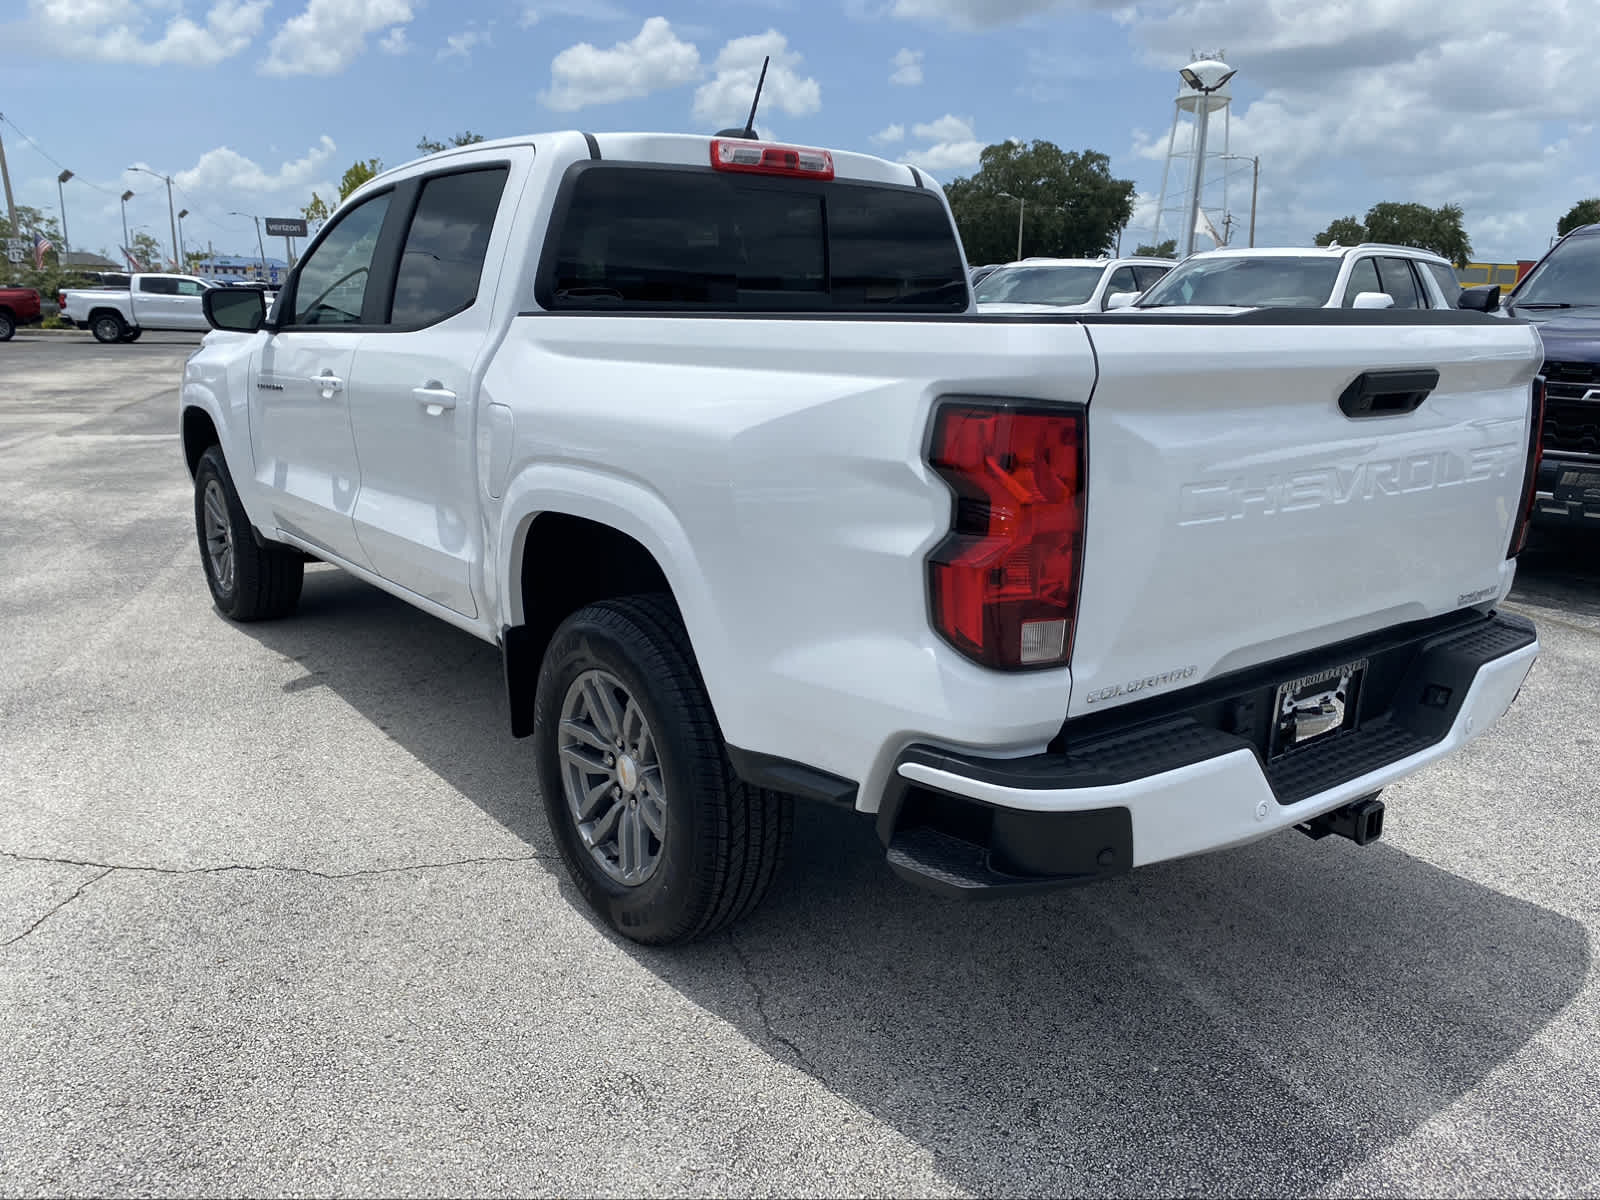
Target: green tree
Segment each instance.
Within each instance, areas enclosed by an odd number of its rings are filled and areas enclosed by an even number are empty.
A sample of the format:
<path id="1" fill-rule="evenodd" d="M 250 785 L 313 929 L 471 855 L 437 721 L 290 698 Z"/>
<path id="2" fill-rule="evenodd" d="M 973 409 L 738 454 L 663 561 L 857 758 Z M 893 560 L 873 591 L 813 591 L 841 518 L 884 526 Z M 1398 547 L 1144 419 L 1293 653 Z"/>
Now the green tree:
<path id="1" fill-rule="evenodd" d="M 479 143 L 485 140 L 484 136 L 469 131 L 451 135 L 448 145 L 431 139 L 425 135 L 417 143 L 417 150 L 424 154 L 430 154 L 437 153 L 449 147 L 457 147 Z"/>
<path id="2" fill-rule="evenodd" d="M 1007 142 L 990 145 L 981 152 L 979 169 L 973 176 L 955 180 L 945 188 L 970 262 L 1010 262 L 1017 251 L 1019 202 L 1023 203 L 1021 257 L 1095 255 L 1109 250 L 1133 213 L 1134 181 L 1113 178 L 1108 156 L 1092 150 L 1066 151 L 1048 141 L 1036 140 L 1029 144 Z"/>
<path id="3" fill-rule="evenodd" d="M 1327 246 L 1334 243 L 1344 246 L 1352 246 L 1368 240 L 1366 226 L 1354 215 L 1333 220 L 1325 231 L 1316 235 L 1315 244 L 1319 246 Z"/>
<path id="4" fill-rule="evenodd" d="M 366 160 L 359 160 L 350 166 L 342 176 L 339 187 L 339 199 L 341 203 L 361 186 L 376 176 L 382 169 L 382 161 L 376 157 Z"/>
<path id="5" fill-rule="evenodd" d="M 1557 236 L 1564 236 L 1572 230 L 1587 224 L 1600 223 L 1600 196 L 1579 201 L 1559 221 L 1557 227 Z"/>
<path id="6" fill-rule="evenodd" d="M 302 214 L 312 228 L 308 228 L 308 232 L 313 233 L 327 220 L 330 214 L 330 208 L 317 192 L 313 192 L 311 202 L 301 208 Z"/>
<path id="7" fill-rule="evenodd" d="M 129 248 L 137 259 L 143 264 L 145 269 L 152 272 L 159 272 L 165 269 L 161 245 L 155 237 L 148 233 L 141 231 L 132 234 L 132 243 Z"/>
<path id="8" fill-rule="evenodd" d="M 1171 258 L 1176 257 L 1177 246 L 1176 239 L 1172 238 L 1155 245 L 1149 244 L 1140 244 L 1135 251 L 1135 256 L 1146 257 Z"/>
<path id="9" fill-rule="evenodd" d="M 1341 245 L 1355 245 L 1365 241 L 1408 246 L 1429 250 L 1448 258 L 1458 267 L 1464 267 L 1471 260 L 1472 246 L 1462 224 L 1464 212 L 1459 205 L 1446 204 L 1434 209 L 1419 203 L 1381 202 L 1369 209 L 1362 222 L 1350 217 L 1339 218 L 1315 238 L 1317 245 L 1327 245 L 1336 241 Z"/>

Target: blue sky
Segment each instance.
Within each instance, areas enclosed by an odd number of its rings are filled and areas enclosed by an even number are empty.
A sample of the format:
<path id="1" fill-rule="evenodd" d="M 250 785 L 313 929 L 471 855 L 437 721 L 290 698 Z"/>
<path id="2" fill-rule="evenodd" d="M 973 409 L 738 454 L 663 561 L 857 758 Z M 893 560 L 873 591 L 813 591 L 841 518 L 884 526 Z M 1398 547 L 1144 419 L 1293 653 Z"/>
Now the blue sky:
<path id="1" fill-rule="evenodd" d="M 1593 112 L 1600 99 L 1600 22 L 1565 0 L 1245 0 L 457 0 L 10 0 L 0 21 L 1 126 L 18 203 L 55 210 L 57 162 L 78 174 L 65 188 L 73 248 L 112 249 L 120 239 L 119 192 L 132 187 L 128 222 L 169 241 L 163 185 L 125 168 L 140 163 L 177 177 L 187 242 L 245 254 L 254 250 L 254 225 L 229 211 L 292 216 L 316 189 L 326 196 L 351 160 L 376 156 L 391 166 L 415 156 L 415 141 L 469 129 L 491 136 L 556 128 L 710 131 L 741 119 L 763 53 L 774 57 L 758 125 L 789 141 L 864 150 L 918 163 L 943 181 L 970 172 L 984 143 L 1045 137 L 1069 149 L 1100 149 L 1142 196 L 1129 242 L 1149 232 L 1180 68 L 1193 50 L 1224 49 L 1239 72 L 1232 86 L 1231 152 L 1262 157 L 1258 243 L 1304 244 L 1331 219 L 1385 200 L 1462 203 L 1479 258 L 1536 257 L 1560 214 L 1580 197 L 1600 194 Z M 1249 165 L 1232 161 L 1226 201 L 1219 182 L 1207 187 L 1206 208 L 1214 223 L 1248 221 Z"/>

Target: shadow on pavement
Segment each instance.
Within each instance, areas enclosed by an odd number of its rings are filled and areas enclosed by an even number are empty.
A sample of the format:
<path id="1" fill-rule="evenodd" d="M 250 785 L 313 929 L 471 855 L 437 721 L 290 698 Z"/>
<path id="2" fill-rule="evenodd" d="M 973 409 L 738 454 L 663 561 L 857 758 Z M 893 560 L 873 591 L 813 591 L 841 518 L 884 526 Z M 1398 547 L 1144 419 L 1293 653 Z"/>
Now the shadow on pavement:
<path id="1" fill-rule="evenodd" d="M 1291 832 L 1239 850 L 1148 868 L 1124 880 L 1044 898 L 960 906 L 916 892 L 889 874 L 867 822 L 852 815 L 802 807 L 791 864 L 766 905 L 730 935 L 669 953 L 615 943 L 700 1006 L 927 1150 L 948 1181 L 979 1193 L 1310 1194 L 1459 1100 L 1531 1040 L 1578 993 L 1591 957 L 1579 923 L 1452 875 L 1386 846 L 1313 843 Z M 551 843 L 533 799 L 528 747 L 508 738 L 495 650 L 347 576 L 320 568 L 309 574 L 300 618 L 249 629 L 264 644 L 291 657 L 519 838 L 548 851 Z"/>
<path id="2" fill-rule="evenodd" d="M 1600 530 L 1542 527 L 1536 524 L 1531 532 L 1529 542 L 1518 559 L 1516 580 L 1511 595 L 1512 600 L 1559 607 L 1571 613 L 1600 618 Z"/>

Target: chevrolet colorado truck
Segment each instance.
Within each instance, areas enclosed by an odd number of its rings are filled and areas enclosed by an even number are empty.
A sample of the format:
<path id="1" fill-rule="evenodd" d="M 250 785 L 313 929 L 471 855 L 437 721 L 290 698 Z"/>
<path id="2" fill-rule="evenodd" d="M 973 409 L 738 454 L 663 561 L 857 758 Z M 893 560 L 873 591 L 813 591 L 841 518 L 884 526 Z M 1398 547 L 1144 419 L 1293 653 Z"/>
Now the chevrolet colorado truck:
<path id="1" fill-rule="evenodd" d="M 1530 323 L 1459 311 L 1330 309 L 1199 314 L 978 314 L 950 210 L 938 185 L 907 164 L 738 137 L 561 132 L 455 148 L 379 175 L 345 200 L 293 270 L 269 315 L 257 292 L 213 288 L 203 297 L 213 331 L 183 369 L 180 424 L 204 576 L 217 609 L 235 622 L 285 617 L 295 609 L 308 560 L 330 563 L 501 649 L 509 732 L 533 739 L 538 798 L 579 892 L 618 931 L 644 943 L 677 943 L 725 925 L 759 901 L 784 856 L 796 797 L 870 813 L 895 873 L 947 896 L 1002 896 L 1085 882 L 1294 828 L 1367 842 L 1381 834 L 1381 789 L 1479 736 L 1510 706 L 1539 650 L 1532 624 L 1502 610 L 1527 518 L 1541 395 L 1539 338 Z"/>
<path id="2" fill-rule="evenodd" d="M 0 342 L 10 341 L 19 326 L 38 324 L 42 320 L 41 297 L 36 289 L 17 286 L 0 286 Z"/>
<path id="3" fill-rule="evenodd" d="M 127 289 L 70 289 L 59 292 L 58 299 L 62 317 L 91 332 L 102 343 L 134 342 L 147 330 L 198 331 L 210 328 L 201 305 L 201 297 L 212 285 L 194 276 L 153 273 L 134 273 Z"/>

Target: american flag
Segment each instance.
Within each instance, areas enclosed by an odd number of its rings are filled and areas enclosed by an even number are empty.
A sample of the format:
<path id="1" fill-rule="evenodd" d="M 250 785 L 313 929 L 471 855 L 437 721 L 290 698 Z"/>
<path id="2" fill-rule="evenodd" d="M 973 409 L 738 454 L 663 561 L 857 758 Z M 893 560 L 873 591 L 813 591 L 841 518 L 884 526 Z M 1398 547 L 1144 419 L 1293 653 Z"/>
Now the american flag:
<path id="1" fill-rule="evenodd" d="M 53 249 L 53 243 L 42 234 L 35 232 L 34 254 L 36 269 L 42 270 L 44 265 L 44 256 L 46 252 Z"/>

